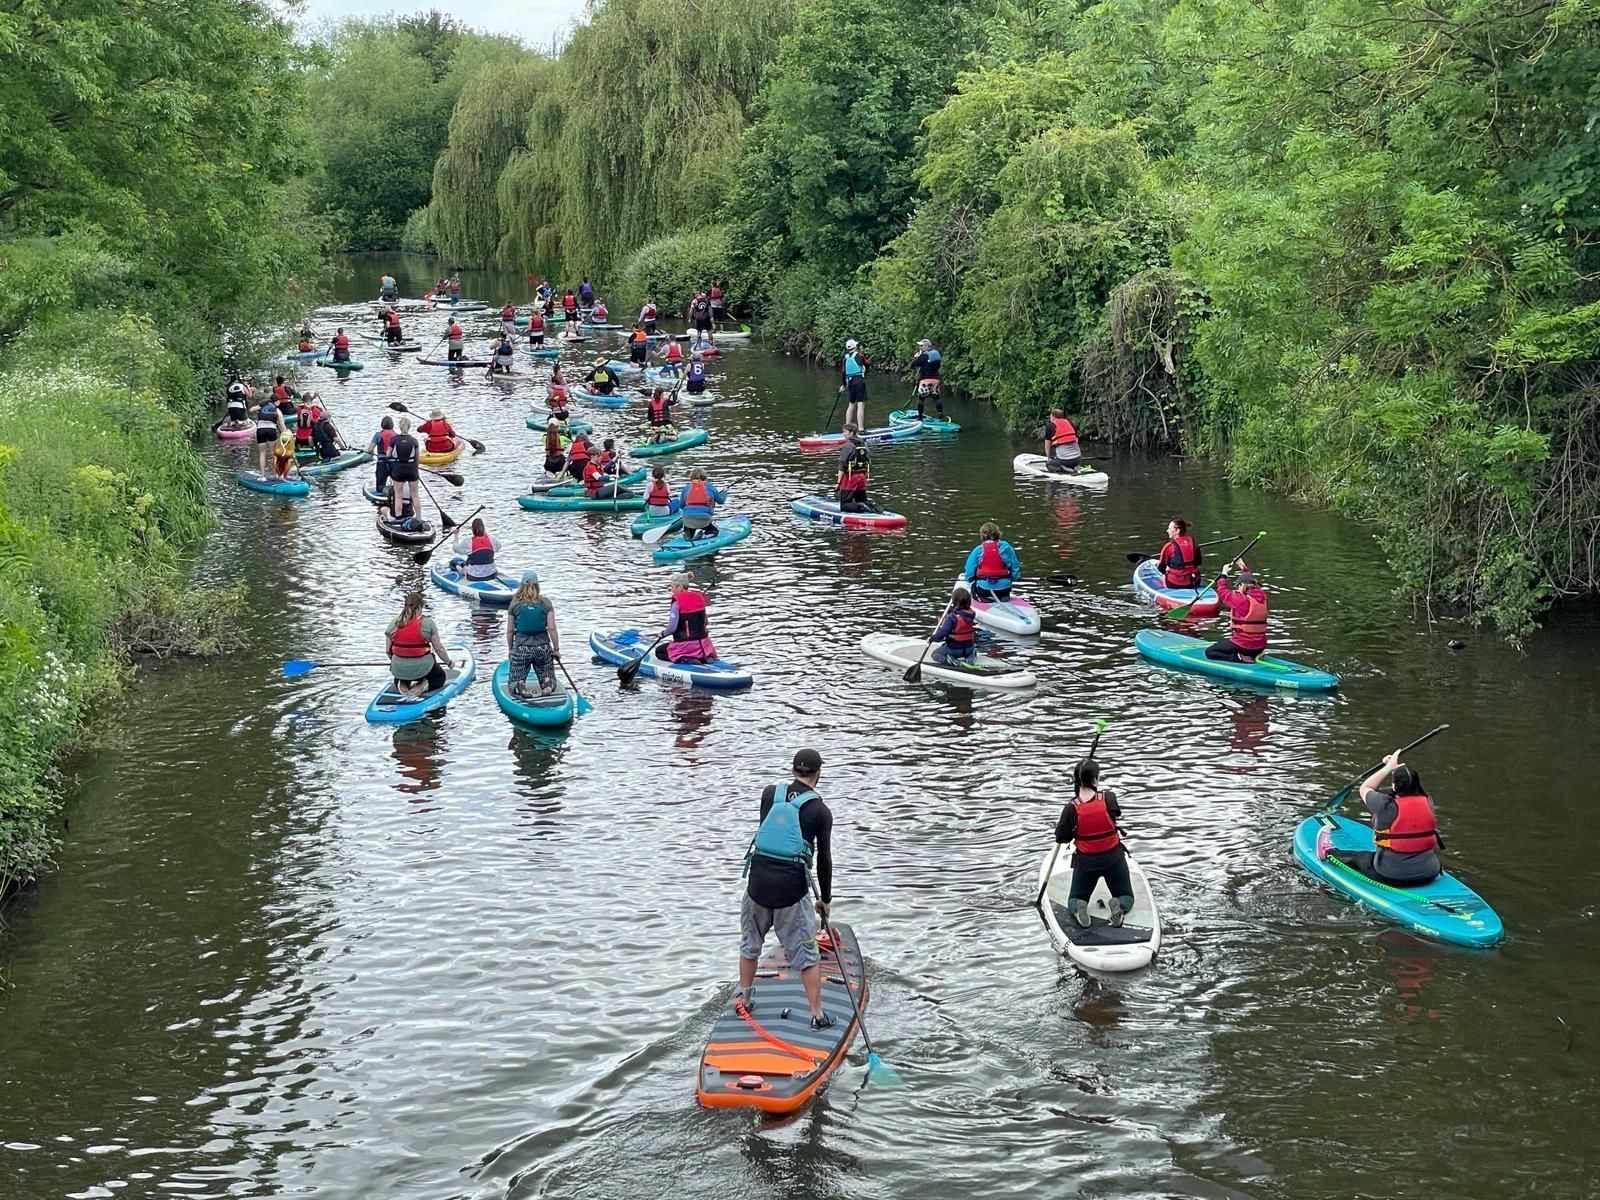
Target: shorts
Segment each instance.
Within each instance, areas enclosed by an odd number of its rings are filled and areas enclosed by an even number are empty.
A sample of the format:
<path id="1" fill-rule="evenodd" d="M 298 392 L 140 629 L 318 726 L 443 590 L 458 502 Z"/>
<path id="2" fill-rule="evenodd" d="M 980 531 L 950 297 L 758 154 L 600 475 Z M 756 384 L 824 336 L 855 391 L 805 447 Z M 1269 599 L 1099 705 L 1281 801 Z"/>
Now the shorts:
<path id="1" fill-rule="evenodd" d="M 256 439 L 257 444 L 268 444 L 276 442 L 278 438 L 278 431 L 274 428 L 267 428 L 258 426 L 256 432 Z"/>
<path id="2" fill-rule="evenodd" d="M 711 313 L 713 321 L 721 321 L 724 313 L 724 307 L 721 301 L 711 301 Z"/>
<path id="3" fill-rule="evenodd" d="M 705 316 L 695 318 L 695 329 L 699 332 L 705 333 L 710 331 L 712 326 L 712 320 L 710 316 Z"/>
<path id="4" fill-rule="evenodd" d="M 531 345 L 542 347 L 544 343 L 544 334 L 542 330 L 537 332 L 532 332 L 528 334 L 528 340 Z"/>
<path id="5" fill-rule="evenodd" d="M 846 394 L 847 402 L 851 404 L 857 404 L 866 402 L 866 381 L 864 375 L 850 376 L 846 381 Z"/>
<path id="6" fill-rule="evenodd" d="M 747 960 L 759 960 L 767 932 L 775 932 L 791 967 L 800 970 L 821 962 L 816 941 L 815 913 L 808 897 L 793 905 L 775 910 L 758 905 L 746 893 L 742 900 L 740 957 Z"/>
<path id="7" fill-rule="evenodd" d="M 393 462 L 390 468 L 389 479 L 396 483 L 407 483 L 419 481 L 418 466 L 416 460 L 402 462 L 398 461 Z"/>
<path id="8" fill-rule="evenodd" d="M 927 378 L 919 380 L 917 390 L 919 395 L 938 395 L 941 390 L 941 382 L 939 378 Z"/>

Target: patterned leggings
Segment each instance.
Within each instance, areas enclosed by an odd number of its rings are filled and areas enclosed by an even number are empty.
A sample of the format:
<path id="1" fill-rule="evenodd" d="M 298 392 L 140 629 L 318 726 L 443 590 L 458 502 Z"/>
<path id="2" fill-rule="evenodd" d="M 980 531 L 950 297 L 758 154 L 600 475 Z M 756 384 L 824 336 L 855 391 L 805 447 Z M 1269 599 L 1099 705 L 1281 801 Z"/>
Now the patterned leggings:
<path id="1" fill-rule="evenodd" d="M 510 648 L 508 685 L 513 690 L 525 683 L 531 667 L 536 674 L 541 687 L 555 687 L 555 679 L 551 646 L 547 633 L 515 634 Z"/>

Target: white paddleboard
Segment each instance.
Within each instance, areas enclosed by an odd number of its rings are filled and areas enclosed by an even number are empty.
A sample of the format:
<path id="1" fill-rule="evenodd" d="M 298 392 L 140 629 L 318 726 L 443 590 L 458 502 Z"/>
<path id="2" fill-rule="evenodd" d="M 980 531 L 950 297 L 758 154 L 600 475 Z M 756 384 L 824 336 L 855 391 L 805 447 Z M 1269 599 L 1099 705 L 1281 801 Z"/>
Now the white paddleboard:
<path id="1" fill-rule="evenodd" d="M 931 649 L 922 661 L 921 674 L 923 679 L 967 688 L 1006 691 L 1025 690 L 1037 686 L 1037 679 L 1032 673 L 987 655 L 978 654 L 975 668 L 959 668 L 935 664 Z M 927 644 L 924 639 L 885 633 L 872 633 L 860 638 L 860 648 L 868 657 L 904 670 L 917 662 Z"/>
<path id="2" fill-rule="evenodd" d="M 980 625 L 1016 636 L 1030 636 L 1039 634 L 1041 630 L 1041 621 L 1038 611 L 1032 603 L 1013 589 L 1007 601 L 983 602 L 973 595 L 973 605 L 976 622 Z M 957 585 L 971 590 L 971 583 L 963 577 L 958 577 Z"/>
<path id="3" fill-rule="evenodd" d="M 1044 897 L 1043 914 L 1053 946 L 1083 967 L 1102 972 L 1124 972 L 1147 967 L 1160 949 L 1161 931 L 1159 916 L 1146 876 L 1130 853 L 1126 859 L 1136 904 L 1120 928 L 1109 925 L 1112 901 L 1104 879 L 1098 881 L 1088 906 L 1092 925 L 1085 930 L 1071 918 L 1068 907 L 1072 871 L 1070 864 L 1073 852 L 1063 848 L 1056 860 Z M 1037 882 L 1042 884 L 1053 854 L 1053 847 L 1040 864 Z"/>
<path id="4" fill-rule="evenodd" d="M 1045 456 L 1038 454 L 1019 454 L 1013 458 L 1013 468 L 1016 473 L 1063 483 L 1094 488 L 1103 488 L 1109 484 L 1109 475 L 1080 463 L 1078 472 L 1057 472 L 1047 469 Z"/>

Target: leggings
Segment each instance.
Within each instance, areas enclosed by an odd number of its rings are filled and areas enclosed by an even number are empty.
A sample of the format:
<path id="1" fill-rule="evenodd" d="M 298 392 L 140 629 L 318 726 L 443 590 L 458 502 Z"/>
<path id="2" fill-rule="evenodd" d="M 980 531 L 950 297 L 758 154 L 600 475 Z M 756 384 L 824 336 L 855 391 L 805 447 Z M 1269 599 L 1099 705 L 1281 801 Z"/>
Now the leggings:
<path id="1" fill-rule="evenodd" d="M 1230 639 L 1224 638 L 1209 645 L 1205 652 L 1205 658 L 1213 660 L 1241 662 L 1245 663 L 1254 662 L 1259 655 L 1264 652 L 1264 648 L 1259 650 L 1248 650 L 1240 647 Z"/>
<path id="2" fill-rule="evenodd" d="M 547 633 L 515 634 L 510 647 L 508 683 L 513 690 L 525 682 L 531 668 L 536 674 L 541 687 L 554 687 L 555 683 L 551 645 Z"/>
<path id="3" fill-rule="evenodd" d="M 1098 867 L 1083 865 L 1083 856 L 1074 853 L 1071 884 L 1069 895 L 1070 899 L 1089 901 L 1097 883 L 1103 877 L 1106 881 L 1108 890 L 1114 898 L 1132 898 L 1133 892 L 1125 854 L 1118 853 L 1115 859 Z"/>
<path id="4" fill-rule="evenodd" d="M 1329 856 L 1353 868 L 1362 874 L 1377 881 L 1396 887 L 1412 887 L 1421 886 L 1431 882 L 1437 876 L 1409 879 L 1392 879 L 1378 873 L 1374 867 L 1375 853 L 1370 851 L 1342 851 L 1334 849 L 1329 851 Z"/>

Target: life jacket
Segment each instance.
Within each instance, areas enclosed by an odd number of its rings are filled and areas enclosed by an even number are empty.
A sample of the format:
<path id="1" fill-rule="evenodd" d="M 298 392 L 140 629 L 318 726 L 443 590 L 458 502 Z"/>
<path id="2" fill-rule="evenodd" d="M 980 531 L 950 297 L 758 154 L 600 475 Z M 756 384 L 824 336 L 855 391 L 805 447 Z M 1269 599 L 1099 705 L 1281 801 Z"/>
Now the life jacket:
<path id="1" fill-rule="evenodd" d="M 308 410 L 302 412 L 301 418 L 298 422 L 294 432 L 294 439 L 297 444 L 307 445 L 311 444 L 313 428 L 317 417 L 312 414 L 318 410 Z"/>
<path id="2" fill-rule="evenodd" d="M 1437 833 L 1434 810 L 1429 797 L 1424 793 L 1394 796 L 1398 812 L 1390 826 L 1375 830 L 1375 845 L 1395 853 L 1414 854 L 1439 849 L 1440 843 Z"/>
<path id="3" fill-rule="evenodd" d="M 598 388 L 610 385 L 611 381 L 611 377 L 607 368 L 603 367 L 596 367 L 593 371 L 590 378 L 590 382 Z"/>
<path id="4" fill-rule="evenodd" d="M 426 450 L 433 454 L 446 453 L 455 448 L 454 432 L 448 421 L 441 419 L 432 419 L 417 425 L 417 432 L 426 435 Z"/>
<path id="5" fill-rule="evenodd" d="M 594 322 L 605 322 L 609 314 L 607 309 L 602 305 L 596 305 L 591 313 L 591 320 Z"/>
<path id="6" fill-rule="evenodd" d="M 947 642 L 964 645 L 972 643 L 976 636 L 976 624 L 974 611 L 968 609 L 951 609 L 953 621 L 952 627 L 946 638 Z"/>
<path id="7" fill-rule="evenodd" d="M 1100 853 L 1114 849 L 1121 844 L 1115 821 L 1110 814 L 1103 793 L 1097 792 L 1092 800 L 1086 801 L 1074 797 L 1073 801 L 1077 814 L 1075 845 L 1078 852 L 1087 854 Z"/>
<path id="8" fill-rule="evenodd" d="M 709 290 L 708 295 L 710 300 L 714 302 L 722 299 L 723 294 L 720 287 L 713 285 Z"/>
<path id="9" fill-rule="evenodd" d="M 528 324 L 528 331 L 531 333 L 542 333 L 544 329 L 544 320 L 542 315 L 538 311 L 530 312 Z"/>
<path id="10" fill-rule="evenodd" d="M 495 357 L 509 362 L 514 356 L 514 348 L 508 340 L 503 339 L 495 348 Z"/>
<path id="11" fill-rule="evenodd" d="M 302 353 L 306 353 L 317 349 L 317 344 L 314 340 L 306 339 L 302 339 L 298 344 L 298 351 Z"/>
<path id="12" fill-rule="evenodd" d="M 1076 443 L 1078 439 L 1075 429 L 1071 422 L 1065 418 L 1057 418 L 1052 416 L 1049 420 L 1050 435 L 1048 441 L 1049 447 Z"/>
<path id="13" fill-rule="evenodd" d="M 257 421 L 257 428 L 270 428 L 275 430 L 277 425 L 277 408 L 270 399 L 262 403 L 258 410 Z"/>
<path id="14" fill-rule="evenodd" d="M 981 546 L 979 559 L 976 570 L 976 578 L 980 580 L 991 579 L 1010 578 L 1011 572 L 1000 553 L 998 539 L 985 539 Z"/>
<path id="15" fill-rule="evenodd" d="M 846 354 L 844 361 L 844 374 L 846 378 L 864 377 L 866 370 L 865 366 L 859 360 L 857 351 L 851 351 Z"/>
<path id="16" fill-rule="evenodd" d="M 336 349 L 349 349 L 350 341 L 348 335 L 342 334 L 336 334 L 333 340 L 333 344 Z"/>
<path id="17" fill-rule="evenodd" d="M 514 306 L 508 304 L 503 307 L 499 315 L 503 321 L 512 321 L 515 319 L 516 311 Z"/>
<path id="18" fill-rule="evenodd" d="M 641 309 L 640 317 L 642 321 L 652 321 L 656 319 L 657 313 L 656 305 L 646 303 Z"/>
<path id="19" fill-rule="evenodd" d="M 631 345 L 642 343 L 648 341 L 648 335 L 641 329 L 636 329 L 630 332 L 628 340 Z M 677 345 L 674 341 L 673 345 Z"/>
<path id="20" fill-rule="evenodd" d="M 398 313 L 394 311 L 390 311 L 385 314 L 385 322 L 391 328 L 399 329 L 401 321 Z"/>
<path id="21" fill-rule="evenodd" d="M 857 446 L 850 453 L 841 469 L 839 488 L 847 492 L 863 491 L 867 487 L 870 455 L 864 446 Z"/>
<path id="22" fill-rule="evenodd" d="M 646 504 L 655 508 L 670 505 L 671 493 L 665 479 L 653 479 L 647 492 L 646 499 Z"/>
<path id="23" fill-rule="evenodd" d="M 515 628 L 517 633 L 524 634 L 546 633 L 548 628 L 548 616 L 542 597 L 539 603 L 531 604 L 519 604 L 515 616 Z"/>
<path id="24" fill-rule="evenodd" d="M 765 858 L 810 867 L 814 850 L 802 834 L 800 819 L 802 809 L 809 801 L 819 798 L 815 791 L 797 786 L 791 793 L 791 783 L 779 783 L 774 786 L 773 802 L 754 835 L 746 860 L 758 854 Z"/>
<path id="25" fill-rule="evenodd" d="M 1163 576 L 1168 587 L 1192 588 L 1198 584 L 1200 579 L 1199 556 L 1191 535 L 1181 534 L 1167 542 L 1172 551 L 1167 557 Z"/>
<path id="26" fill-rule="evenodd" d="M 391 656 L 403 658 L 420 658 L 429 656 L 433 653 L 430 644 L 423 636 L 420 628 L 422 619 L 421 614 L 409 621 L 397 627 L 392 636 L 391 645 Z"/>
<path id="27" fill-rule="evenodd" d="M 495 555 L 492 539 L 486 535 L 473 535 L 470 541 L 466 562 L 470 565 L 482 566 L 492 564 L 495 560 Z"/>
<path id="28" fill-rule="evenodd" d="M 453 297 L 459 297 L 462 290 L 462 285 L 460 281 L 456 279 L 451 279 L 448 285 L 448 290 Z"/>
<path id="29" fill-rule="evenodd" d="M 706 297 L 702 296 L 692 302 L 692 310 L 695 317 L 701 319 L 709 317 L 710 311 L 710 306 L 709 301 Z"/>
<path id="30" fill-rule="evenodd" d="M 289 400 L 289 390 L 286 385 L 274 383 L 272 390 L 272 400 L 281 405 L 285 403 Z"/>
<path id="31" fill-rule="evenodd" d="M 452 321 L 447 330 L 447 337 L 453 348 L 464 340 L 464 332 L 461 326 L 457 323 Z"/>
<path id="32" fill-rule="evenodd" d="M 582 474 L 582 481 L 587 492 L 592 496 L 598 493 L 601 488 L 607 481 L 598 463 L 592 459 L 587 461 Z"/>
<path id="33" fill-rule="evenodd" d="M 663 425 L 667 423 L 670 406 L 666 395 L 659 389 L 652 394 L 647 403 L 649 421 L 653 425 Z"/>
<path id="34" fill-rule="evenodd" d="M 547 459 L 559 457 L 563 454 L 563 445 L 559 431 L 546 430 L 545 439 L 545 451 Z"/>
<path id="35" fill-rule="evenodd" d="M 708 631 L 706 612 L 707 604 L 704 594 L 691 587 L 674 593 L 674 602 L 677 606 L 678 618 L 673 633 L 673 640 L 680 642 L 706 639 Z"/>
<path id="36" fill-rule="evenodd" d="M 397 433 L 391 429 L 380 429 L 376 436 L 378 448 L 378 457 L 385 460 L 392 459 L 392 446 Z"/>
<path id="37" fill-rule="evenodd" d="M 1264 649 L 1267 641 L 1267 627 L 1268 603 L 1264 593 L 1258 587 L 1251 589 L 1258 594 L 1242 592 L 1248 602 L 1245 616 L 1230 615 L 1229 638 L 1243 650 Z"/>
<path id="38" fill-rule="evenodd" d="M 562 302 L 563 309 L 569 312 L 575 311 L 577 307 L 577 301 L 575 296 L 570 290 L 563 295 Z"/>
<path id="39" fill-rule="evenodd" d="M 674 340 L 668 344 L 665 356 L 665 360 L 670 363 L 681 363 L 683 360 L 683 353 L 679 344 Z"/>
<path id="40" fill-rule="evenodd" d="M 686 383 L 696 385 L 703 383 L 706 377 L 705 369 L 703 364 L 698 362 L 693 362 L 689 367 L 687 372 Z"/>
<path id="41" fill-rule="evenodd" d="M 567 404 L 567 385 L 563 383 L 550 383 L 550 408 L 565 408 Z"/>
<path id="42" fill-rule="evenodd" d="M 394 461 L 398 463 L 409 463 L 415 460 L 417 451 L 417 442 L 415 437 L 409 433 L 403 434 L 397 433 L 392 442 L 392 450 Z"/>
<path id="43" fill-rule="evenodd" d="M 568 455 L 571 462 L 576 463 L 582 462 L 587 463 L 590 457 L 587 443 L 580 438 L 575 438 L 570 447 Z"/>
<path id="44" fill-rule="evenodd" d="M 683 504 L 684 508 L 693 507 L 708 509 L 714 508 L 713 499 L 703 480 L 693 479 L 689 484 L 685 493 Z"/>

